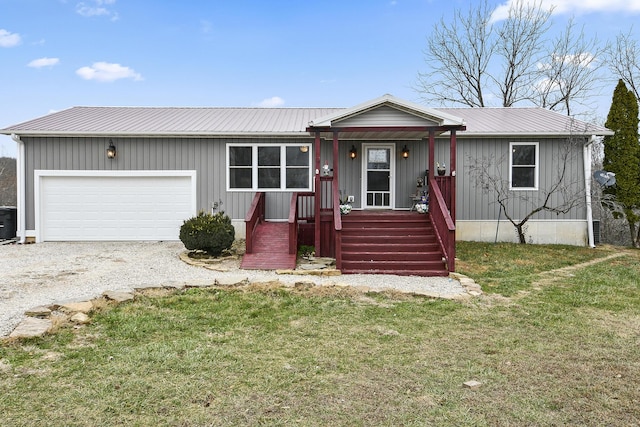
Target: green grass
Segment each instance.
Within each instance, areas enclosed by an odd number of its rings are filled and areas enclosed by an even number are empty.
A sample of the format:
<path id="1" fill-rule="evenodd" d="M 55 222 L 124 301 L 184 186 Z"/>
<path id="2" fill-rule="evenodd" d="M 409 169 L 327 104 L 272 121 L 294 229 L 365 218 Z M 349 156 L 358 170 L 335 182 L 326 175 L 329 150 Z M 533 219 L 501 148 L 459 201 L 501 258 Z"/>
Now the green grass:
<path id="1" fill-rule="evenodd" d="M 639 257 L 637 251 L 613 260 L 574 269 L 570 273 L 551 278 L 543 272 L 608 255 L 612 250 L 586 250 L 566 247 L 501 245 L 466 244 L 458 249 L 464 272 L 488 288 L 486 295 L 463 302 L 436 300 L 392 294 L 364 294 L 348 289 L 312 289 L 307 291 L 194 289 L 166 294 L 139 296 L 135 301 L 104 309 L 92 316 L 92 324 L 81 328 L 62 327 L 57 334 L 38 339 L 5 342 L 0 348 L 0 404 L 3 426 L 78 425 L 198 426 L 202 425 L 391 426 L 602 425 L 623 426 L 640 424 L 640 358 L 638 350 L 640 323 Z M 475 391 L 462 386 L 468 379 L 483 383 Z M 516 267 L 525 253 L 528 262 Z"/>

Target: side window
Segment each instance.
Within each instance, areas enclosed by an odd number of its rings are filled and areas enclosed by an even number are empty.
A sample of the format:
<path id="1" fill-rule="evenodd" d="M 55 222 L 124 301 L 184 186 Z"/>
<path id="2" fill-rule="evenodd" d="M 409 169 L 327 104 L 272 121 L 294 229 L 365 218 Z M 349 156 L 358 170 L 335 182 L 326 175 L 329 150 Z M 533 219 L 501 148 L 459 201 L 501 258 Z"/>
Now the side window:
<path id="1" fill-rule="evenodd" d="M 538 186 L 538 143 L 510 143 L 510 188 L 516 190 L 536 190 Z"/>

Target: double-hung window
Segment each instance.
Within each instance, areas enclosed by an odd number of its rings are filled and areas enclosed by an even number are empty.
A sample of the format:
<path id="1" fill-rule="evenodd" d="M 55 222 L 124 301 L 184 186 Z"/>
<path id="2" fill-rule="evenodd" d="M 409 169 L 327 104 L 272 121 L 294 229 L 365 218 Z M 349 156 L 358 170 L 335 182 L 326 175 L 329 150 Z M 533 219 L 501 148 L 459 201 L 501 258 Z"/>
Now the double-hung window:
<path id="1" fill-rule="evenodd" d="M 310 144 L 285 144 L 281 145 L 269 144 L 227 144 L 227 190 L 268 191 L 309 191 L 311 187 L 311 173 Z"/>
<path id="2" fill-rule="evenodd" d="M 518 143 L 512 142 L 510 145 L 510 188 L 514 190 L 537 190 L 538 186 L 539 165 L 538 142 L 528 142 Z"/>

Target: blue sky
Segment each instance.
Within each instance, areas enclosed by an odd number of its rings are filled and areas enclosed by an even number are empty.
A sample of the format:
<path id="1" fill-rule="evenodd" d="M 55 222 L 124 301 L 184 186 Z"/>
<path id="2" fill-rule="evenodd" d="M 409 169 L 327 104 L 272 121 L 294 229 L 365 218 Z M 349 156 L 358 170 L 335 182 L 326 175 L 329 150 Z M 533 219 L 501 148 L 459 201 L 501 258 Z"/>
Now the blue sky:
<path id="1" fill-rule="evenodd" d="M 414 86 L 419 71 L 424 70 L 425 40 L 434 24 L 452 15 L 455 8 L 465 9 L 476 1 L 440 0 L 281 0 L 186 0 L 0 0 L 0 128 L 76 105 L 159 106 L 220 106 L 349 107 L 387 93 L 412 101 L 420 101 Z M 550 0 L 556 7 L 553 17 L 553 29 L 562 30 L 568 18 L 573 16 L 589 35 L 597 35 L 600 40 L 613 39 L 621 31 L 629 31 L 640 16 L 640 0 Z M 0 136 L 0 156 L 16 156 L 15 143 L 8 137 Z M 615 81 L 606 86 L 598 110 L 606 117 Z M 497 17 L 510 0 L 495 0 Z M 640 24 L 633 31 L 640 34 Z"/>

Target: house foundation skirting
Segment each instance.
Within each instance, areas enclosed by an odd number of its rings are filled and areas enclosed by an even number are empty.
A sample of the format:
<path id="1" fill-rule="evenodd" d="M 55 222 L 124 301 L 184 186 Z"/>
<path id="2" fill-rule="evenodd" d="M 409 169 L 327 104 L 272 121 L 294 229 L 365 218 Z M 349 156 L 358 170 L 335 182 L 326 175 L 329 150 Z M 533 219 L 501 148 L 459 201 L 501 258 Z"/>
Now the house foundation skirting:
<path id="1" fill-rule="evenodd" d="M 588 246 L 587 220 L 528 220 L 526 233 L 527 243 L 540 244 L 564 244 L 578 246 Z M 515 227 L 507 220 L 496 221 L 492 220 L 479 221 L 460 220 L 456 221 L 456 240 L 462 241 L 501 242 L 510 242 L 517 243 L 518 239 Z"/>

